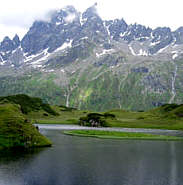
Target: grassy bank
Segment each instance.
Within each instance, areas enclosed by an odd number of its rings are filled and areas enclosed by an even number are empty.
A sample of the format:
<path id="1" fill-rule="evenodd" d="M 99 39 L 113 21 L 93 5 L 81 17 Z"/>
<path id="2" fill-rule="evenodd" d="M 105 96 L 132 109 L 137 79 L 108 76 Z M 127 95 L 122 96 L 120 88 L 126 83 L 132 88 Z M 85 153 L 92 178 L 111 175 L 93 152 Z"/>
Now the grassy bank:
<path id="1" fill-rule="evenodd" d="M 7 149 L 17 147 L 23 147 L 25 148 L 36 147 L 51 146 L 51 142 L 44 136 L 40 134 L 38 130 L 34 127 L 30 121 L 25 118 L 24 114 L 22 114 L 21 110 L 19 105 L 15 104 L 5 103 L 1 104 L 0 105 L 0 149 Z"/>
<path id="2" fill-rule="evenodd" d="M 183 141 L 183 139 L 182 137 L 170 136 L 160 135 L 156 135 L 140 133 L 131 133 L 125 132 L 107 131 L 89 130 L 76 130 L 72 131 L 64 131 L 64 134 L 75 136 L 90 137 L 92 137 L 104 139 L 114 139 L 131 140 L 158 140 L 175 141 Z"/>

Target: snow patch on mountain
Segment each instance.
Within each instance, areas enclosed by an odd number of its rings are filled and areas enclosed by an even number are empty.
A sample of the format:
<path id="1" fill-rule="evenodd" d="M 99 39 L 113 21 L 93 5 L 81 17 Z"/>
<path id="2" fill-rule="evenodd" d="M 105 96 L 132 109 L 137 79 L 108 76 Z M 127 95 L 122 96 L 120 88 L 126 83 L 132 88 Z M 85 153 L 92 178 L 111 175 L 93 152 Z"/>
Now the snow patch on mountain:
<path id="1" fill-rule="evenodd" d="M 103 24 L 108 34 L 109 37 L 110 35 L 110 33 L 109 26 L 108 24 L 107 26 L 105 21 L 104 24 Z"/>
<path id="2" fill-rule="evenodd" d="M 177 58 L 178 57 L 178 53 L 180 52 L 176 51 L 172 51 L 171 53 L 173 54 L 172 57 L 173 60 Z"/>
<path id="3" fill-rule="evenodd" d="M 166 47 L 160 49 L 157 53 L 161 53 L 165 51 L 169 46 L 168 44 Z"/>
<path id="4" fill-rule="evenodd" d="M 89 38 L 86 36 L 79 39 L 80 40 L 87 40 Z"/>
<path id="5" fill-rule="evenodd" d="M 42 51 L 37 54 L 28 56 L 29 57 L 25 56 L 28 54 L 26 53 L 24 53 L 25 60 L 24 61 L 25 63 L 29 63 L 30 64 L 35 68 L 39 67 L 37 68 L 39 68 L 43 66 L 42 62 L 48 60 L 48 59 L 50 56 L 51 55 L 56 52 L 64 50 L 68 48 L 72 47 L 72 41 L 74 40 L 71 40 L 68 42 L 63 43 L 61 47 L 57 48 L 53 53 L 50 53 L 48 52 L 49 48 L 46 48 L 46 49 Z"/>
<path id="6" fill-rule="evenodd" d="M 141 49 L 140 49 L 139 53 L 136 55 L 141 56 L 148 56 L 148 54 L 145 50 Z"/>
<path id="7" fill-rule="evenodd" d="M 120 37 L 122 37 L 126 35 L 127 31 L 123 32 L 125 33 L 120 33 Z"/>
<path id="8" fill-rule="evenodd" d="M 178 57 L 178 54 L 176 52 L 172 57 L 172 59 L 174 59 Z"/>
<path id="9" fill-rule="evenodd" d="M 55 52 L 63 50 L 67 48 L 71 48 L 72 46 L 72 44 L 73 40 L 68 41 L 70 42 L 66 42 L 62 44 L 62 46 L 56 49 Z"/>
<path id="10" fill-rule="evenodd" d="M 60 22 L 56 22 L 56 24 L 57 26 L 63 24 Z"/>
<path id="11" fill-rule="evenodd" d="M 5 61 L 1 61 L 0 64 L 1 65 L 5 65 L 6 62 Z"/>
<path id="12" fill-rule="evenodd" d="M 106 54 L 110 54 L 114 52 L 115 50 L 114 49 L 110 49 L 108 50 L 104 49 L 101 53 L 96 53 L 96 57 L 99 58 L 104 55 Z"/>
<path id="13" fill-rule="evenodd" d="M 65 73 L 65 70 L 63 69 L 59 70 L 63 73 Z"/>
<path id="14" fill-rule="evenodd" d="M 31 55 L 27 57 L 26 57 L 27 53 L 23 53 L 25 54 L 23 55 L 27 58 L 23 61 L 26 63 L 32 61 L 32 60 L 40 55 L 42 54 L 40 53 L 34 55 Z"/>
<path id="15" fill-rule="evenodd" d="M 48 53 L 48 48 L 46 49 L 42 52 L 43 55 L 44 56 L 39 59 L 35 61 L 38 62 L 36 64 L 40 62 L 48 59 L 48 57 L 52 54 Z"/>
<path id="16" fill-rule="evenodd" d="M 129 44 L 129 48 L 130 50 L 132 55 L 137 56 L 137 55 L 134 50 L 132 46 L 130 45 Z"/>
<path id="17" fill-rule="evenodd" d="M 156 41 L 158 42 L 152 42 L 151 41 L 150 46 L 154 46 L 160 43 L 160 41 Z"/>

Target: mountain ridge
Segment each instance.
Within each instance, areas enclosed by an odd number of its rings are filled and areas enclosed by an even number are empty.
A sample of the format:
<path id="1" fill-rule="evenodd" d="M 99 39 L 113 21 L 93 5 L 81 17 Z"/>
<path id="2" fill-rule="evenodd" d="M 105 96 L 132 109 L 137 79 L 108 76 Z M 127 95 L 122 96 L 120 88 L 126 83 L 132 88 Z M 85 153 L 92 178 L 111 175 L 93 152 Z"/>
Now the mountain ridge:
<path id="1" fill-rule="evenodd" d="M 118 19 L 106 21 L 101 19 L 97 13 L 96 4 L 82 13 L 78 12 L 73 6 L 68 6 L 65 8 L 54 12 L 50 17 L 50 21 L 35 21 L 32 25 L 21 41 L 16 33 L 15 37 L 11 40 L 7 35 L 0 44 L 1 65 L 6 63 L 4 62 L 11 59 L 12 53 L 16 52 L 16 49 L 21 48 L 24 54 L 23 60 L 25 60 L 26 56 L 34 55 L 46 49 L 50 53 L 61 47 L 64 43 L 68 43 L 72 41 L 78 40 L 79 37 L 84 38 L 90 35 L 93 41 L 95 38 L 94 32 L 98 37 L 97 33 L 103 33 L 102 42 L 108 40 L 109 44 L 111 40 L 120 41 L 124 41 L 128 44 L 135 41 L 140 43 L 144 43 L 144 50 L 142 51 L 143 47 L 138 50 L 138 53 L 135 51 L 137 46 L 133 50 L 131 45 L 129 48 L 132 55 L 143 56 L 151 55 L 156 54 L 166 47 L 171 44 L 174 46 L 183 44 L 183 27 L 179 27 L 177 30 L 173 31 L 168 27 L 159 27 L 155 29 L 138 24 L 137 23 L 128 25 L 124 19 Z M 91 32 L 86 33 L 85 28 L 91 28 Z M 73 34 L 68 29 L 72 30 Z M 132 43 L 133 46 L 137 43 Z M 91 23 L 91 22 L 93 23 L 93 28 Z"/>
<path id="2" fill-rule="evenodd" d="M 15 94 L 25 93 L 32 96 L 38 96 L 50 103 L 59 104 L 63 104 L 81 109 L 88 109 L 100 111 L 116 108 L 123 108 L 133 110 L 146 110 L 167 103 L 175 103 L 179 104 L 183 102 L 183 98 L 181 92 L 181 87 L 183 83 L 182 73 L 183 63 L 183 26 L 173 32 L 167 27 L 153 29 L 138 24 L 128 25 L 124 19 L 117 19 L 109 21 L 102 20 L 97 13 L 96 4 L 82 13 L 78 12 L 73 6 L 69 6 L 64 9 L 56 11 L 52 14 L 49 21 L 35 21 L 21 41 L 17 35 L 12 40 L 7 37 L 0 43 L 0 96 Z"/>

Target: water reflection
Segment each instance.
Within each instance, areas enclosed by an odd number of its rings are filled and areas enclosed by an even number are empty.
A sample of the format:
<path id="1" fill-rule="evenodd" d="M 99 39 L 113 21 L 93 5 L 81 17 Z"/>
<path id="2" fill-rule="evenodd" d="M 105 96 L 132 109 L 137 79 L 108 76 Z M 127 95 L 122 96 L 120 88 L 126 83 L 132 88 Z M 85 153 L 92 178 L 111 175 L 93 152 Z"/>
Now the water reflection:
<path id="1" fill-rule="evenodd" d="M 176 154 L 176 150 L 175 143 L 171 142 L 170 147 L 170 152 L 171 156 L 170 154 L 171 159 L 170 166 L 170 184 L 173 185 L 177 185 L 177 165 Z"/>
<path id="2" fill-rule="evenodd" d="M 46 149 L 44 148 L 35 148 L 31 149 L 15 148 L 17 149 L 5 150 L 0 152 L 0 164 L 5 163 L 6 163 L 14 161 L 21 160 L 21 158 L 24 159 L 33 158 L 33 156 L 35 156 L 42 151 Z"/>

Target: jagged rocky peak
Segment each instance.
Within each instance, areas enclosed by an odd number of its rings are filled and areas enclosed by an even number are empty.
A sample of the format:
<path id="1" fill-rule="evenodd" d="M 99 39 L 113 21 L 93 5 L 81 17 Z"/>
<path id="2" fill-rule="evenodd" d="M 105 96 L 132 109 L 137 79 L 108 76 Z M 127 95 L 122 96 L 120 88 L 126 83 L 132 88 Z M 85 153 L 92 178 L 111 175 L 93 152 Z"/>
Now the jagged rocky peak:
<path id="1" fill-rule="evenodd" d="M 148 27 L 147 27 L 136 23 L 132 25 L 131 28 L 132 32 L 134 33 L 136 38 L 143 37 L 150 37 L 150 35 L 152 31 L 152 29 Z"/>
<path id="2" fill-rule="evenodd" d="M 116 20 L 105 21 L 105 24 L 108 30 L 109 30 L 109 34 L 112 36 L 114 40 L 118 40 L 120 37 L 120 35 L 123 35 L 126 31 L 128 27 L 127 23 L 123 20 L 125 19 L 118 20 L 120 19 L 114 19 Z"/>
<path id="3" fill-rule="evenodd" d="M 149 38 L 151 35 L 152 29 L 151 29 L 148 27 L 146 27 L 142 25 L 135 23 L 136 24 L 132 24 L 128 26 L 126 31 L 125 34 L 121 35 L 124 40 L 128 41 L 129 44 L 131 41 L 138 40 L 140 42 L 142 42 L 148 39 L 149 39 Z"/>
<path id="4" fill-rule="evenodd" d="M 175 38 L 175 44 L 183 44 L 183 27 L 179 27 L 174 33 L 173 31 L 173 34 Z"/>
<path id="5" fill-rule="evenodd" d="M 160 53 L 168 46 L 183 44 L 183 26 L 173 32 L 167 27 L 161 27 L 154 29 L 138 24 L 127 24 L 124 19 L 118 19 L 106 21 L 102 20 L 97 11 L 97 2 L 94 5 L 90 7 L 83 13 L 78 12 L 73 6 L 67 6 L 51 13 L 49 19 L 46 21 L 35 21 L 30 28 L 21 41 L 16 34 L 12 41 L 9 37 L 5 37 L 3 41 L 0 44 L 0 53 L 3 57 L 3 59 L 9 60 L 14 53 L 17 54 L 14 50 L 20 46 L 24 56 L 36 55 L 42 53 L 43 56 L 56 50 L 65 52 L 70 47 L 72 51 L 75 47 L 87 49 L 89 41 L 94 47 L 103 46 L 103 49 L 107 50 L 111 49 L 112 44 L 122 46 L 121 44 L 126 44 L 124 52 L 136 56 L 146 56 Z M 172 51 L 175 52 L 175 48 L 172 47 Z"/>
<path id="6" fill-rule="evenodd" d="M 166 37 L 169 35 L 171 35 L 171 29 L 168 27 L 159 27 L 155 29 L 154 29 L 152 34 L 153 36 L 153 37 L 161 39 L 161 38 Z"/>
<path id="7" fill-rule="evenodd" d="M 87 28 L 94 32 L 94 33 L 99 32 L 105 33 L 106 29 L 105 31 L 104 26 L 103 22 L 104 23 L 100 16 L 98 15 L 97 8 L 97 3 L 95 3 L 95 4 L 87 9 L 82 15 L 82 22 L 84 29 Z"/>
<path id="8" fill-rule="evenodd" d="M 99 17 L 97 10 L 97 3 L 94 4 L 94 5 L 90 7 L 82 14 L 82 18 L 85 19 L 91 18 L 94 17 Z"/>
<path id="9" fill-rule="evenodd" d="M 162 40 L 166 41 L 167 44 L 171 43 L 173 39 L 172 33 L 170 28 L 168 27 L 160 27 L 156 28 L 155 30 L 153 30 L 152 34 L 153 38 L 152 42 L 155 42 L 164 41 Z"/>
<path id="10" fill-rule="evenodd" d="M 0 51 L 4 52 L 11 51 L 15 49 L 15 45 L 13 41 L 7 36 L 3 39 L 3 40 L 0 45 Z"/>
<path id="11" fill-rule="evenodd" d="M 43 33 L 48 33 L 52 27 L 52 26 L 49 22 L 43 21 L 35 21 L 31 27 L 29 31 L 29 34 L 36 32 Z"/>
<path id="12" fill-rule="evenodd" d="M 6 42 L 11 42 L 12 40 L 7 36 L 5 36 L 3 40 L 4 44 Z"/>
<path id="13" fill-rule="evenodd" d="M 21 42 L 22 47 L 25 53 L 26 52 L 27 52 L 31 54 L 35 54 L 41 50 L 46 48 L 46 46 L 44 46 L 46 40 L 47 42 L 49 38 L 49 36 L 52 32 L 53 28 L 50 23 L 42 21 L 35 21 L 27 33 L 23 38 Z M 46 36 L 47 34 L 47 38 Z"/>
<path id="14" fill-rule="evenodd" d="M 98 44 L 104 44 L 108 39 L 108 34 L 106 29 L 104 25 L 104 22 L 98 14 L 97 9 L 97 5 L 95 2 L 95 4 L 87 9 L 82 15 L 82 19 L 80 20 L 82 28 L 82 34 L 86 36 L 92 40 L 94 42 Z"/>
<path id="15" fill-rule="evenodd" d="M 51 16 L 51 21 L 35 21 L 30 29 L 27 34 L 23 38 L 21 43 L 24 50 L 29 55 L 35 54 L 42 51 L 46 49 L 50 53 L 52 52 L 65 43 L 69 42 L 75 38 L 78 34 L 80 25 L 79 20 L 79 14 L 76 9 L 72 6 L 68 6 L 60 10 L 53 12 Z"/>
<path id="16" fill-rule="evenodd" d="M 174 33 L 183 34 L 183 27 L 179 27 Z"/>
<path id="17" fill-rule="evenodd" d="M 17 34 L 13 37 L 13 41 L 16 47 L 18 47 L 20 44 L 20 39 L 18 35 Z"/>
<path id="18" fill-rule="evenodd" d="M 61 9 L 54 12 L 51 16 L 51 22 L 54 24 L 59 25 L 67 23 L 71 23 L 76 20 L 79 16 L 79 13 L 73 6 L 69 5 L 71 6 L 67 6 Z"/>

